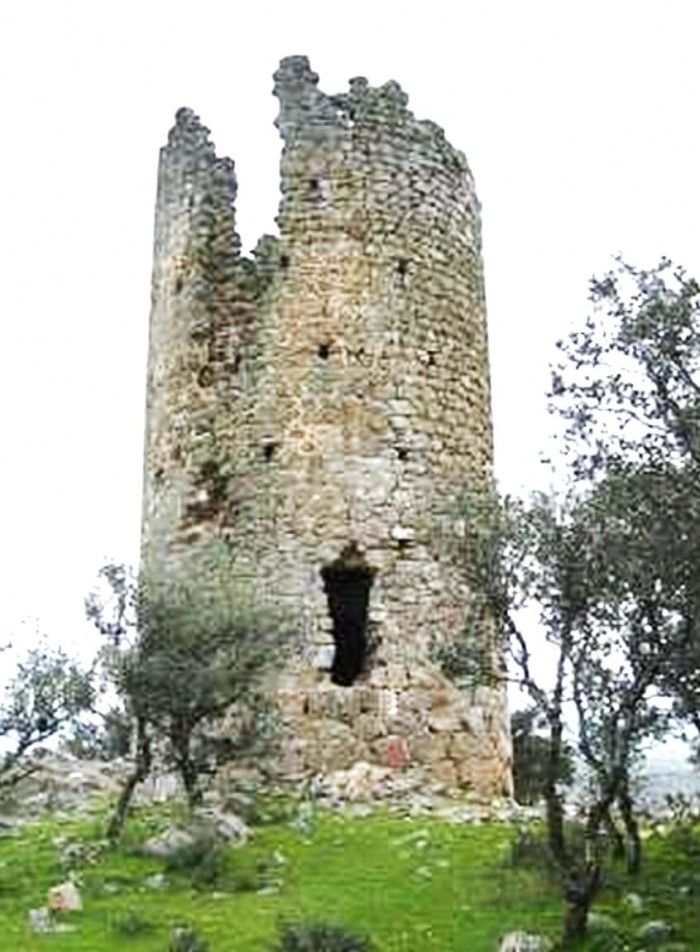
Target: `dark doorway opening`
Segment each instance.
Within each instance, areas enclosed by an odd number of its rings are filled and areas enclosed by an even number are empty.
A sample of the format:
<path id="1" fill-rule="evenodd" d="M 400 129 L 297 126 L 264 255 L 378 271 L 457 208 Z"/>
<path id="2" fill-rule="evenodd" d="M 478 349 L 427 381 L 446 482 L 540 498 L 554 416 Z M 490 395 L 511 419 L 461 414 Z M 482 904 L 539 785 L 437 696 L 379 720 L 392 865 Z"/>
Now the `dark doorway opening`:
<path id="1" fill-rule="evenodd" d="M 351 542 L 342 551 L 337 559 L 322 568 L 321 572 L 332 622 L 335 653 L 331 668 L 331 679 L 333 683 L 344 686 L 350 686 L 362 672 L 367 654 L 367 629 L 369 598 L 375 572 L 367 563 L 355 542 Z"/>

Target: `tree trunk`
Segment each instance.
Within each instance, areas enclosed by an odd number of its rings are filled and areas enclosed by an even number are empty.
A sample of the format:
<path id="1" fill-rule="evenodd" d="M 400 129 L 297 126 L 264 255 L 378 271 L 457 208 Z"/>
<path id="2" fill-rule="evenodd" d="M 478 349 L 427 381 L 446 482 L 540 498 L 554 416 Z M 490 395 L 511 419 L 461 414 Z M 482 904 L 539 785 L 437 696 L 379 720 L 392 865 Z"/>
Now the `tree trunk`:
<path id="1" fill-rule="evenodd" d="M 553 860 L 562 867 L 566 860 L 566 852 L 564 832 L 564 814 L 563 805 L 555 785 L 554 789 L 547 789 L 545 792 L 548 847 Z"/>
<path id="2" fill-rule="evenodd" d="M 598 892 L 601 880 L 603 852 L 600 841 L 601 827 L 610 813 L 610 809 L 614 796 L 614 786 L 610 785 L 602 797 L 592 805 L 588 813 L 585 832 L 585 855 L 580 857 L 570 856 L 563 884 L 565 907 L 562 940 L 562 947 L 566 949 L 575 948 L 585 935 L 589 910 Z"/>
<path id="3" fill-rule="evenodd" d="M 136 724 L 136 741 L 135 764 L 132 773 L 128 776 L 123 788 L 107 829 L 107 838 L 114 845 L 121 837 L 134 791 L 137 785 L 147 778 L 150 772 L 152 764 L 152 755 L 150 739 L 148 735 L 147 723 L 144 718 L 138 717 Z"/>
<path id="4" fill-rule="evenodd" d="M 634 812 L 634 804 L 626 782 L 622 785 L 618 800 L 626 834 L 626 861 L 627 872 L 631 875 L 636 875 L 640 870 L 641 865 L 642 849 L 639 828 Z"/>
<path id="5" fill-rule="evenodd" d="M 563 727 L 558 719 L 550 722 L 549 754 L 547 764 L 547 774 L 544 787 L 548 843 L 549 850 L 553 860 L 563 868 L 566 862 L 566 852 L 564 832 L 564 812 L 562 799 L 558 791 L 558 783 L 561 765 Z"/>
<path id="6" fill-rule="evenodd" d="M 562 949 L 573 949 L 582 941 L 586 934 L 588 914 L 593 901 L 598 891 L 601 870 L 599 865 L 595 864 L 587 869 L 585 873 L 577 875 L 571 873 L 564 882 L 565 907 L 563 924 L 562 943 Z"/>
<path id="7" fill-rule="evenodd" d="M 180 761 L 179 768 L 183 781 L 190 811 L 194 810 L 202 802 L 203 796 L 198 780 L 198 772 L 192 758 L 188 757 Z"/>
<path id="8" fill-rule="evenodd" d="M 612 845 L 612 852 L 614 859 L 620 860 L 626 857 L 626 850 L 625 839 L 618 828 L 613 819 L 609 808 L 603 818 L 603 824 Z"/>
<path id="9" fill-rule="evenodd" d="M 191 755 L 191 743 L 192 727 L 187 723 L 179 721 L 171 724 L 171 739 L 176 767 L 182 779 L 190 811 L 194 810 L 202 801 L 203 797 L 199 782 L 199 772 L 196 764 Z"/>

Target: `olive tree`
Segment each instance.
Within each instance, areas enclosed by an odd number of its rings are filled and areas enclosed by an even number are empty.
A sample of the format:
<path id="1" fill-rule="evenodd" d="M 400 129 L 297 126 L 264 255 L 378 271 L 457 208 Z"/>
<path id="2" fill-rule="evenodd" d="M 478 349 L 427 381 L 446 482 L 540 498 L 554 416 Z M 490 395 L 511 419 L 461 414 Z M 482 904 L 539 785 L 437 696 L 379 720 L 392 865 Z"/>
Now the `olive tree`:
<path id="1" fill-rule="evenodd" d="M 600 887 L 608 841 L 604 833 L 616 833 L 612 811 L 618 808 L 623 820 L 631 869 L 638 867 L 640 852 L 630 788 L 630 768 L 643 743 L 662 724 L 656 699 L 666 651 L 673 639 L 674 618 L 660 608 L 653 572 L 645 572 L 640 553 L 635 554 L 633 528 L 610 508 L 617 497 L 608 498 L 602 485 L 560 501 L 541 494 L 526 502 L 471 495 L 463 507 L 465 530 L 460 544 L 465 565 L 469 565 L 476 594 L 474 610 L 495 622 L 502 633 L 508 678 L 522 688 L 547 730 L 542 789 L 545 802 L 548 845 L 551 859 L 559 870 L 565 899 L 564 945 L 574 944 L 585 933 L 588 911 Z M 591 785 L 584 811 L 584 848 L 568 838 L 561 780 L 567 755 L 566 724 L 591 771 Z M 468 661 L 470 648 L 478 653 L 477 641 L 466 645 Z M 483 674 L 483 664 L 473 671 Z"/>
<path id="2" fill-rule="evenodd" d="M 657 606 L 674 619 L 673 637 L 667 639 L 663 679 L 676 700 L 676 712 L 692 724 L 700 738 L 700 581 L 696 569 L 700 556 L 700 285 L 681 268 L 664 258 L 651 270 L 635 268 L 619 257 L 610 272 L 591 281 L 592 313 L 584 327 L 559 343 L 561 359 L 552 374 L 551 405 L 566 421 L 565 445 L 575 475 L 606 484 L 607 507 L 626 528 L 626 539 L 635 539 L 636 567 L 654 575 Z"/>
<path id="3" fill-rule="evenodd" d="M 267 710 L 262 680 L 294 642 L 294 626 L 274 612 L 257 604 L 248 588 L 237 582 L 230 563 L 218 549 L 195 552 L 170 579 L 155 581 L 144 576 L 136 586 L 129 585 L 129 576 L 122 568 L 106 567 L 102 572 L 114 591 L 113 614 L 106 615 L 98 599 L 88 600 L 88 613 L 108 639 L 107 667 L 134 725 L 134 769 L 127 780 L 110 825 L 109 836 L 114 839 L 120 836 L 134 789 L 152 771 L 155 735 L 161 740 L 166 758 L 173 763 L 181 778 L 191 809 L 199 804 L 202 796 L 201 777 L 220 759 L 231 757 L 261 738 Z"/>
<path id="4" fill-rule="evenodd" d="M 94 688 L 91 672 L 84 670 L 61 650 L 44 646 L 32 649 L 17 663 L 16 670 L 4 688 L 0 702 L 0 735 L 4 749 L 0 756 L 0 788 L 13 785 L 34 768 L 25 764 L 25 755 L 33 748 L 44 743 L 66 729 L 77 724 L 83 715 L 93 708 Z"/>

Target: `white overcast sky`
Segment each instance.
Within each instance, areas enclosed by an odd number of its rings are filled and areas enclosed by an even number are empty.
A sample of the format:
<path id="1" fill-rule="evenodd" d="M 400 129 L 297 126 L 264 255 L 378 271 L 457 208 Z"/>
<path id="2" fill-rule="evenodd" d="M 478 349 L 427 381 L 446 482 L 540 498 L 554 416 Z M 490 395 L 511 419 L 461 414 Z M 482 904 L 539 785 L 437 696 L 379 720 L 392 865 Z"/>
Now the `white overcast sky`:
<path id="1" fill-rule="evenodd" d="M 37 630 L 64 642 L 78 641 L 89 629 L 82 616 L 82 599 L 106 558 L 135 563 L 138 549 L 145 377 L 153 212 L 158 152 L 179 106 L 191 106 L 211 130 L 218 152 L 235 158 L 239 181 L 239 226 L 246 251 L 272 225 L 277 205 L 279 148 L 271 77 L 282 55 L 306 53 L 328 93 L 345 91 L 349 77 L 365 74 L 373 84 L 399 80 L 417 117 L 437 121 L 470 161 L 482 205 L 498 475 L 505 488 L 534 487 L 544 473 L 537 460 L 550 428 L 544 397 L 555 340 L 586 315 L 587 279 L 620 250 L 635 264 L 652 264 L 664 253 L 698 274 L 700 135 L 698 120 L 700 7 L 698 0 L 521 0 L 402 2 L 355 0 L 342 4 L 296 0 L 128 2 L 0 0 L 0 93 L 2 109 L 0 239 L 2 293 L 0 525 L 0 636 L 25 641 Z"/>

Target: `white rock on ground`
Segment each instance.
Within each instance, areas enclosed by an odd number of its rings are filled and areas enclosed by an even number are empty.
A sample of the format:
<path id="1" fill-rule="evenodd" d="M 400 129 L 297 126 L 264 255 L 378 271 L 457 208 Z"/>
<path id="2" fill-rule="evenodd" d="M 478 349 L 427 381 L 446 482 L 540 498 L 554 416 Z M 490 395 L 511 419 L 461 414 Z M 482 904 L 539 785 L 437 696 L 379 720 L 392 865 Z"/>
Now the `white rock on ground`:
<path id="1" fill-rule="evenodd" d="M 50 912 L 77 911 L 82 910 L 83 906 L 81 897 L 77 888 L 73 882 L 69 880 L 48 889 L 47 898 L 47 906 Z"/>
<path id="2" fill-rule="evenodd" d="M 35 933 L 39 934 L 63 932 L 70 932 L 75 930 L 75 926 L 70 924 L 57 922 L 51 912 L 46 906 L 28 910 L 28 918 L 30 929 Z"/>
<path id="3" fill-rule="evenodd" d="M 551 945 L 547 939 L 539 935 L 526 933 L 521 931 L 509 933 L 501 940 L 498 952 L 549 952 Z"/>

